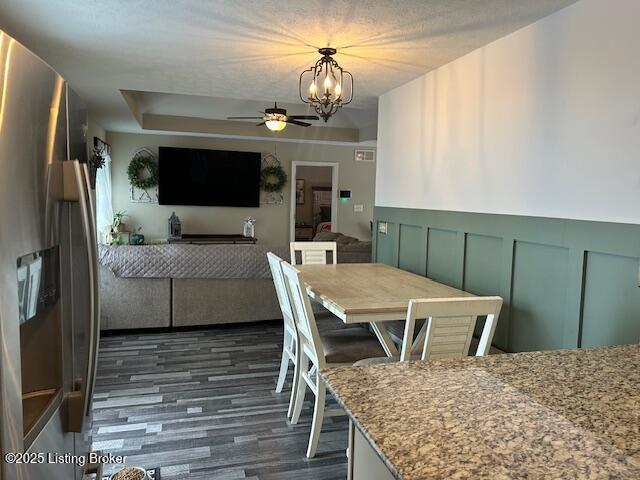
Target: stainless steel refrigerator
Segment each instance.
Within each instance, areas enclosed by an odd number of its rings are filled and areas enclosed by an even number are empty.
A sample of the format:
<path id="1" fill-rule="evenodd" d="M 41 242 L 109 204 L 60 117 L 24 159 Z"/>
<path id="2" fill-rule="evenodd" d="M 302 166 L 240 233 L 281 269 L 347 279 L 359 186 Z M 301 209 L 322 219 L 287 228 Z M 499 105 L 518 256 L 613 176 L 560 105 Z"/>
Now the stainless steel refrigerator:
<path id="1" fill-rule="evenodd" d="M 86 164 L 87 110 L 61 76 L 17 41 L 0 31 L 0 412 L 0 445 L 2 454 L 0 476 L 1 480 L 68 480 L 81 478 L 84 468 L 80 459 L 89 451 L 86 434 L 90 423 L 90 408 L 96 368 L 99 328 L 97 261 L 94 211 Z M 25 464 L 12 463 L 12 459 L 32 462 Z"/>

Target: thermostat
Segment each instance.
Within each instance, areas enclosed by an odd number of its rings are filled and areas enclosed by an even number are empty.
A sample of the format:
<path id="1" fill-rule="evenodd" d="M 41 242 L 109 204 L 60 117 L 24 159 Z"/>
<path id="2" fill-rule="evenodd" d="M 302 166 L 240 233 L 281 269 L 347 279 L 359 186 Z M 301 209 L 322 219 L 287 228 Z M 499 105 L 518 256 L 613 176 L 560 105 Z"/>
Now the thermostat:
<path id="1" fill-rule="evenodd" d="M 351 190 L 340 190 L 339 193 L 339 198 L 341 202 L 347 202 L 350 200 L 351 196 Z"/>

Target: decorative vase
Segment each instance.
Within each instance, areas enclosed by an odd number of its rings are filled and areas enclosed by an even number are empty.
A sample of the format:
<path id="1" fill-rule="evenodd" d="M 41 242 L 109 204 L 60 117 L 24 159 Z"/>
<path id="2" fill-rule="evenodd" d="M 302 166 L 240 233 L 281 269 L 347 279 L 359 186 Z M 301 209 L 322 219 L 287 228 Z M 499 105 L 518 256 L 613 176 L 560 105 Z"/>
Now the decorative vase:
<path id="1" fill-rule="evenodd" d="M 130 243 L 132 245 L 140 245 L 144 244 L 144 242 L 145 238 L 143 234 L 139 233 L 133 233 L 131 234 Z"/>
<path id="2" fill-rule="evenodd" d="M 174 211 L 172 214 L 168 220 L 168 235 L 170 240 L 175 239 L 181 239 L 181 223 Z"/>
<path id="3" fill-rule="evenodd" d="M 251 238 L 255 237 L 255 229 L 254 225 L 256 221 L 253 217 L 248 217 L 244 219 L 243 228 L 243 236 L 246 237 Z"/>

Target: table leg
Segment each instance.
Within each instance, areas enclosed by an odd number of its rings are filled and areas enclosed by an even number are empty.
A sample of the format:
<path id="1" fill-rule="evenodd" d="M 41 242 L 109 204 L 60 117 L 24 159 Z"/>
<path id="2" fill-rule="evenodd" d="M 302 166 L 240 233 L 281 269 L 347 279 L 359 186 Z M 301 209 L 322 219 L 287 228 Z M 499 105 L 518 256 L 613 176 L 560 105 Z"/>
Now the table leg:
<path id="1" fill-rule="evenodd" d="M 387 356 L 391 357 L 395 355 L 398 356 L 398 351 L 394 343 L 390 337 L 387 331 L 385 326 L 380 322 L 370 322 L 373 330 L 381 344 Z"/>
<path id="2" fill-rule="evenodd" d="M 491 346 L 491 340 L 493 337 L 497 323 L 495 315 L 487 315 L 486 321 L 480 338 L 477 350 L 476 356 L 485 356 L 489 354 Z"/>

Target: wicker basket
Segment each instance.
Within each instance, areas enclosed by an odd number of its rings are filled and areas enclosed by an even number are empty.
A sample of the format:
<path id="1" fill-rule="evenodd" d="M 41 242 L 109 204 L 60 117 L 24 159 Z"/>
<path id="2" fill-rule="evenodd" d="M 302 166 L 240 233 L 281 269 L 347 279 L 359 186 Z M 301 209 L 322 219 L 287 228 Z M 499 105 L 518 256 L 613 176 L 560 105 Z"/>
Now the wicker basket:
<path id="1" fill-rule="evenodd" d="M 109 477 L 109 480 L 150 480 L 145 470 L 141 468 L 137 467 L 125 467 L 120 470 Z"/>

